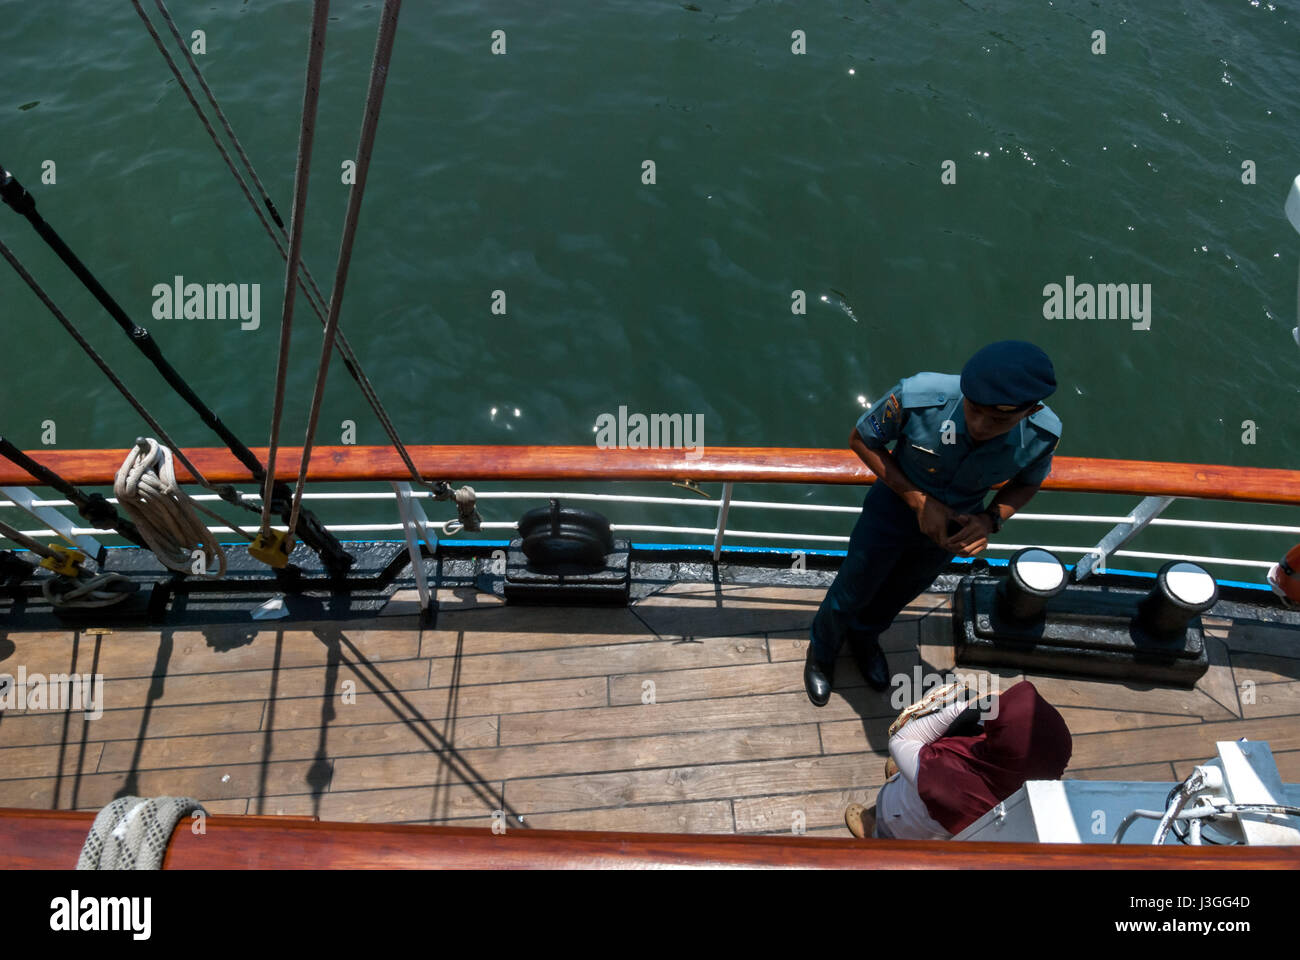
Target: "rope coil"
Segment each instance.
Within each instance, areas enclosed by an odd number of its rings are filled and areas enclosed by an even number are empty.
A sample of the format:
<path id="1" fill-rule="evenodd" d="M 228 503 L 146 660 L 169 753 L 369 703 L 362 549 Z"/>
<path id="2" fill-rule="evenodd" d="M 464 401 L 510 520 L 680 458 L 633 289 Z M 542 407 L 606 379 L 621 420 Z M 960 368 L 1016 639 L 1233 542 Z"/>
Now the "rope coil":
<path id="1" fill-rule="evenodd" d="M 114 491 L 119 503 L 135 523 L 154 554 L 165 566 L 175 571 L 192 574 L 197 552 L 204 556 L 203 576 L 213 578 L 224 577 L 227 565 L 226 555 L 213 535 L 195 512 L 202 509 L 180 487 L 176 480 L 172 451 L 152 438 L 139 438 L 128 453 L 115 478 Z M 209 573 L 214 565 L 217 573 Z"/>

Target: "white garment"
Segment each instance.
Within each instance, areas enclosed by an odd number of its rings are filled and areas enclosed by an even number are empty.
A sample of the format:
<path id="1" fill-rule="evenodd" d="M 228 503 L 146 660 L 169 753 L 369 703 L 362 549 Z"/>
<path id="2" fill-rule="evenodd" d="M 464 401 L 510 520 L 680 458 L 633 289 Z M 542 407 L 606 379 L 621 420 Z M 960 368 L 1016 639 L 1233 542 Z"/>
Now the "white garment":
<path id="1" fill-rule="evenodd" d="M 952 834 L 931 817 L 917 789 L 916 782 L 919 771 L 919 754 L 922 747 L 942 737 L 949 727 L 969 705 L 968 701 L 960 700 L 932 714 L 910 720 L 890 738 L 889 751 L 900 771 L 882 785 L 876 804 L 877 821 L 876 836 L 901 839 L 942 840 L 951 839 Z"/>

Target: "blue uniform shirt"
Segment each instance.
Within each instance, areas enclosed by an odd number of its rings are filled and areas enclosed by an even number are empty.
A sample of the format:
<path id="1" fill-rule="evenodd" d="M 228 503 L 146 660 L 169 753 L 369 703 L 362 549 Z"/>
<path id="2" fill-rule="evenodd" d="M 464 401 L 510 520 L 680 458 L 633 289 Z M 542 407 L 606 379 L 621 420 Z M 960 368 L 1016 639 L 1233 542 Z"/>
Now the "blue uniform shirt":
<path id="1" fill-rule="evenodd" d="M 867 446 L 883 451 L 896 441 L 893 453 L 907 478 L 916 486 L 960 513 L 978 512 L 992 485 L 1008 480 L 1031 485 L 1040 484 L 1050 472 L 1052 456 L 1062 431 L 1060 420 L 1047 406 L 1019 422 L 1007 433 L 975 446 L 966 431 L 959 375 L 924 372 L 898 382 L 858 420 L 857 431 Z"/>

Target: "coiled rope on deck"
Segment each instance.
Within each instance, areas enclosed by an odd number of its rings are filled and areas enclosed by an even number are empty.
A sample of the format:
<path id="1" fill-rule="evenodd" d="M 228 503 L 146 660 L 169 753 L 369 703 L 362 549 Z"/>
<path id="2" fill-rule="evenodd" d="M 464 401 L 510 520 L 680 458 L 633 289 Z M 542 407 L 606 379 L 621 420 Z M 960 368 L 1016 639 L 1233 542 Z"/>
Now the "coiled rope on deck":
<path id="1" fill-rule="evenodd" d="M 129 514 L 156 557 L 168 568 L 180 572 L 216 578 L 224 576 L 227 565 L 226 556 L 213 534 L 197 516 L 196 509 L 203 509 L 183 491 L 176 480 L 171 450 L 151 438 L 140 438 L 127 455 L 115 478 L 114 490 L 120 506 Z M 204 560 L 201 570 L 194 567 L 200 554 Z M 214 564 L 218 567 L 215 574 L 209 572 Z"/>

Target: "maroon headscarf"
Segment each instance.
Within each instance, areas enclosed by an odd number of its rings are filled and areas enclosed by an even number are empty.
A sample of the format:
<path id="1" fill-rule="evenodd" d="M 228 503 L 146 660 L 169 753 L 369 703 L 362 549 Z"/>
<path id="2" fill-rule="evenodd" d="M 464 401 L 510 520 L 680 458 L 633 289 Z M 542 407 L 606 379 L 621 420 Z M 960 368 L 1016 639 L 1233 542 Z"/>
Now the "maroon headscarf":
<path id="1" fill-rule="evenodd" d="M 1062 715 L 1042 698 L 1031 683 L 1022 680 L 997 697 L 997 716 L 984 721 L 984 734 L 970 737 L 945 737 L 926 745 L 920 750 L 917 789 L 931 816 L 954 836 L 1022 786 L 1026 780 L 1058 780 L 1068 764 L 1072 750 L 1072 739 Z"/>

